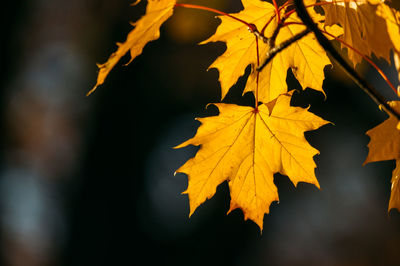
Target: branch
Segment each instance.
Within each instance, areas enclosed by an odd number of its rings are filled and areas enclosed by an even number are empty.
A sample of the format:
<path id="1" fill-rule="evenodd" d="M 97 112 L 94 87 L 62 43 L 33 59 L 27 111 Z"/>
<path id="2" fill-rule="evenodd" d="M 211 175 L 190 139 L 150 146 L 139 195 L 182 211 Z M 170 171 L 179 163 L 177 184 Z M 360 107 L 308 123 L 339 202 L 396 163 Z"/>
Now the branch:
<path id="1" fill-rule="evenodd" d="M 308 28 L 304 30 L 291 38 L 274 47 L 267 53 L 266 58 L 262 64 L 262 65 L 257 68 L 257 71 L 261 71 L 278 53 L 285 49 L 292 44 L 296 42 L 312 31 Z"/>
<path id="2" fill-rule="evenodd" d="M 335 49 L 331 43 L 323 34 L 319 29 L 310 16 L 307 11 L 304 5 L 303 0 L 294 0 L 295 8 L 298 15 L 307 28 L 314 32 L 315 36 L 319 43 L 337 62 L 353 80 L 372 100 L 374 100 L 377 105 L 382 107 L 386 112 L 394 116 L 400 121 L 400 115 L 389 105 L 384 97 L 371 85 L 356 72 Z"/>

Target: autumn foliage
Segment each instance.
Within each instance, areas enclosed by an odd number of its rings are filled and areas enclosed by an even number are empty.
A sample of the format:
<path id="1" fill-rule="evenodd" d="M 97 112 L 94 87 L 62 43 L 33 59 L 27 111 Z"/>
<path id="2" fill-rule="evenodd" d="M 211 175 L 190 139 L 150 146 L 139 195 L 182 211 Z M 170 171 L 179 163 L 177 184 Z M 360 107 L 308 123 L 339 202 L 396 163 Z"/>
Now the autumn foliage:
<path id="1" fill-rule="evenodd" d="M 243 10 L 237 13 L 230 14 L 204 6 L 195 5 L 172 0 L 148 0 L 145 15 L 133 24 L 134 28 L 128 35 L 125 43 L 118 43 L 118 49 L 111 55 L 106 63 L 98 65 L 99 71 L 97 82 L 89 94 L 105 81 L 106 77 L 122 57 L 129 52 L 132 60 L 140 54 L 147 43 L 159 38 L 161 25 L 171 16 L 175 8 L 190 8 L 215 13 L 221 21 L 214 35 L 199 44 L 224 41 L 227 50 L 209 66 L 218 70 L 222 101 L 230 89 L 245 73 L 246 68 L 250 65 L 251 71 L 243 92 L 254 94 L 254 107 L 222 103 L 213 103 L 219 109 L 219 115 L 197 119 L 202 123 L 195 136 L 174 148 L 190 145 L 201 146 L 196 155 L 176 171 L 188 175 L 188 188 L 184 193 L 189 195 L 190 216 L 198 206 L 215 194 L 217 186 L 226 180 L 229 185 L 231 200 L 229 212 L 237 208 L 242 210 L 246 219 L 252 219 L 262 230 L 264 214 L 268 213 L 271 202 L 280 200 L 273 178 L 274 173 L 286 174 L 295 186 L 299 182 L 308 182 L 320 188 L 315 173 L 316 164 L 312 158 L 320 152 L 308 143 L 304 136 L 304 132 L 317 129 L 329 122 L 303 108 L 290 105 L 292 93 L 286 82 L 287 71 L 290 69 L 303 89 L 310 88 L 323 93 L 324 68 L 331 64 L 326 47 L 299 15 L 296 0 L 288 0 L 280 6 L 273 0 L 269 2 L 258 0 L 242 0 Z M 325 38 L 339 42 L 342 48 L 347 49 L 347 58 L 353 68 L 363 60 L 371 64 L 392 89 L 397 93 L 392 81 L 371 60 L 372 56 L 383 59 L 390 63 L 392 55 L 396 69 L 400 71 L 400 13 L 383 0 L 304 0 L 303 4 L 317 29 Z M 398 101 L 389 102 L 383 101 L 383 108 L 389 115 L 389 119 L 366 133 L 371 139 L 366 163 L 384 160 L 396 160 L 396 166 L 392 178 L 392 190 L 389 207 L 400 209 L 400 125 L 399 121 L 400 105 Z"/>

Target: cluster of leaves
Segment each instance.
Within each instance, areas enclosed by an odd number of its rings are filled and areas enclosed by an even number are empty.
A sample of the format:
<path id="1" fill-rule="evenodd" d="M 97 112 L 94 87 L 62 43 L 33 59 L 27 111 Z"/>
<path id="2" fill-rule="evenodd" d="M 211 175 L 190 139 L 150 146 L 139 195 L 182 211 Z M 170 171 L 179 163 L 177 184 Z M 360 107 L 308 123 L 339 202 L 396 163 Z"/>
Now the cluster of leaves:
<path id="1" fill-rule="evenodd" d="M 199 205 L 214 195 L 219 184 L 228 180 L 231 197 L 230 211 L 241 208 L 246 219 L 252 219 L 262 230 L 264 214 L 268 213 L 270 204 L 278 199 L 278 192 L 273 180 L 274 173 L 286 174 L 295 185 L 299 182 L 307 182 L 319 187 L 315 174 L 315 164 L 313 157 L 319 152 L 305 140 L 304 132 L 317 129 L 329 122 L 303 108 L 290 106 L 292 94 L 286 82 L 287 72 L 289 68 L 304 89 L 308 87 L 323 93 L 324 67 L 332 63 L 314 35 L 303 23 L 296 12 L 294 0 L 288 0 L 279 7 L 275 1 L 269 2 L 258 0 L 242 0 L 243 10 L 238 13 L 229 14 L 208 7 L 175 2 L 177 0 L 148 0 L 146 14 L 133 25 L 134 29 L 129 33 L 126 42 L 118 44 L 118 48 L 100 68 L 97 83 L 90 93 L 103 83 L 110 71 L 125 54 L 129 52 L 132 60 L 141 53 L 146 43 L 159 38 L 161 25 L 172 15 L 175 8 L 188 8 L 205 10 L 219 14 L 221 22 L 214 35 L 201 43 L 226 42 L 226 51 L 214 61 L 210 67 L 218 69 L 222 100 L 239 78 L 245 74 L 245 70 L 250 64 L 252 69 L 243 92 L 253 94 L 255 101 L 253 107 L 222 103 L 215 103 L 220 115 L 197 119 L 202 123 L 195 136 L 175 148 L 179 148 L 189 145 L 201 146 L 195 157 L 190 159 L 177 171 L 188 175 L 188 188 L 184 193 L 189 194 L 190 216 Z M 376 69 L 396 93 L 395 88 L 386 76 L 370 59 L 372 54 L 389 62 L 393 52 L 398 71 L 400 67 L 400 13 L 380 0 L 303 0 L 309 15 L 322 33 L 330 40 L 337 40 L 348 52 L 348 58 L 354 67 L 364 59 Z M 398 118 L 391 114 L 389 119 L 367 133 L 371 138 L 368 157 L 364 163 L 396 159 L 396 166 L 392 179 L 392 191 L 389 207 L 400 209 L 400 134 Z M 400 102 L 389 102 L 394 111 L 400 112 Z M 318 5 L 320 12 L 315 11 Z"/>

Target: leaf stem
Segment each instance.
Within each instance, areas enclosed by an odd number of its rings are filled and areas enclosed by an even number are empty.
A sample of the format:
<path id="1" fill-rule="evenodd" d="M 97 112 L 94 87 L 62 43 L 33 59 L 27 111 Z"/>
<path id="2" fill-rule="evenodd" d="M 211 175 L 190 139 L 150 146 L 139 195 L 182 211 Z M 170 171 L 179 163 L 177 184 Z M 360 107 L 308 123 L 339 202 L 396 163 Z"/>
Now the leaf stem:
<path id="1" fill-rule="evenodd" d="M 256 76 L 256 83 L 255 100 L 255 111 L 258 112 L 258 104 L 259 100 L 258 96 L 259 88 L 259 71 L 257 71 Z M 257 70 L 260 64 L 259 47 L 258 38 L 259 37 L 255 36 L 256 42 L 256 46 L 257 64 Z"/>
<path id="2" fill-rule="evenodd" d="M 263 37 L 264 35 L 265 30 L 270 23 L 271 23 L 274 18 L 275 18 L 276 14 L 274 14 L 274 16 L 273 14 L 264 26 L 260 32 L 260 33 Z"/>
<path id="3" fill-rule="evenodd" d="M 314 22 L 308 13 L 304 5 L 303 0 L 294 0 L 296 10 L 299 17 L 307 27 L 309 30 L 313 31 L 319 43 L 337 62 L 361 89 L 373 100 L 374 100 L 377 105 L 382 107 L 386 112 L 394 116 L 400 121 L 400 115 L 392 108 L 390 106 L 382 95 L 355 71 L 336 50 L 331 43 L 323 34 L 316 24 Z"/>
<path id="4" fill-rule="evenodd" d="M 286 1 L 283 5 L 278 8 L 278 12 L 273 14 L 264 26 L 260 32 L 260 33 L 263 37 L 264 35 L 265 30 L 267 27 L 281 10 L 287 6 L 291 4 L 289 3 L 293 0 L 290 0 Z"/>
<path id="5" fill-rule="evenodd" d="M 278 24 L 281 22 L 280 14 L 280 10 L 276 2 L 276 0 L 272 0 L 274 5 L 277 18 Z"/>

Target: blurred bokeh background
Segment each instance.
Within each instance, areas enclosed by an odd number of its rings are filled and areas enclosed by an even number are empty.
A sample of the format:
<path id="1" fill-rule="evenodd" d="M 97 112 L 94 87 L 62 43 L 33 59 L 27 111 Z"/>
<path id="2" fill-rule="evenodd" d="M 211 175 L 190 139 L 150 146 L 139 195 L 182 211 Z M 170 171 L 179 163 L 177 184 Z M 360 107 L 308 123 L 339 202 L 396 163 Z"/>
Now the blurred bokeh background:
<path id="1" fill-rule="evenodd" d="M 111 73 L 104 84 L 90 98 L 85 96 L 95 83 L 97 71 L 96 62 L 104 62 L 131 29 L 129 22 L 138 19 L 144 12 L 145 2 L 131 8 L 131 1 L 91 0 L 23 0 L 9 1 L 2 17 L 4 47 L 1 67 L 0 114 L 0 264 L 4 266 L 173 265 L 400 265 L 400 216 L 398 211 L 387 212 L 394 160 L 361 166 L 368 152 L 366 131 L 384 120 L 387 116 L 337 68 L 326 67 L 325 88 L 327 99 L 320 93 L 309 90 L 300 91 L 298 82 L 289 74 L 290 87 L 298 90 L 293 99 L 293 105 L 310 106 L 311 111 L 334 123 L 306 135 L 311 144 L 322 152 L 315 159 L 318 166 L 316 173 L 322 190 L 301 182 L 296 189 L 285 176 L 276 175 L 275 180 L 280 196 L 280 204 L 272 203 L 270 215 L 265 216 L 263 234 L 252 221 L 244 221 L 241 211 L 237 210 L 227 216 L 229 193 L 227 183 L 220 185 L 214 198 L 203 204 L 189 220 L 188 196 L 180 194 L 188 185 L 184 174 L 173 175 L 174 171 L 196 153 L 195 146 L 174 151 L 174 146 L 194 135 L 198 125 L 194 117 L 217 114 L 214 108 L 205 109 L 206 103 L 219 101 L 218 71 L 206 69 L 225 48 L 224 44 L 195 45 L 211 35 L 219 23 L 212 13 L 177 9 L 174 16 L 162 28 L 161 39 L 145 46 L 144 53 L 127 66 L 128 56 Z M 369 66 L 362 65 L 358 69 L 391 100 L 396 98 L 387 86 Z M 241 9 L 240 1 L 225 0 L 199 1 L 195 2 L 233 13 Z M 245 104 L 252 103 L 251 95 L 241 96 L 244 84 L 242 77 L 224 101 Z M 397 86 L 397 74 L 387 63 L 377 61 Z"/>

